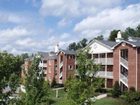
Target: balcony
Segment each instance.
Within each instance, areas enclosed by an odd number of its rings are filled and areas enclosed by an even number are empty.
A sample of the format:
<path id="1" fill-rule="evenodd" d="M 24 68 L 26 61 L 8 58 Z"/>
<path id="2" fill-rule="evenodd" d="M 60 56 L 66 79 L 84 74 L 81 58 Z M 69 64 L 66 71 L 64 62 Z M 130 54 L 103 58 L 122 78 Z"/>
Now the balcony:
<path id="1" fill-rule="evenodd" d="M 45 73 L 43 74 L 47 74 L 47 70 L 42 71 Z"/>
<path id="2" fill-rule="evenodd" d="M 120 60 L 120 61 L 124 66 L 128 68 L 128 61 L 121 57 Z"/>
<path id="3" fill-rule="evenodd" d="M 127 86 L 128 86 L 128 81 L 127 77 L 120 73 L 120 81 Z"/>
<path id="4" fill-rule="evenodd" d="M 40 62 L 39 65 L 39 67 L 43 67 L 43 63 Z"/>
<path id="5" fill-rule="evenodd" d="M 59 68 L 61 68 L 63 65 L 63 60 L 60 64 Z"/>
<path id="6" fill-rule="evenodd" d="M 98 71 L 96 75 L 96 77 L 104 78 L 108 78 L 112 79 L 113 77 L 113 72 L 105 71 Z"/>
<path id="7" fill-rule="evenodd" d="M 62 72 L 60 72 L 59 77 L 60 78 L 62 78 Z"/>
<path id="8" fill-rule="evenodd" d="M 95 58 L 94 60 L 96 64 L 109 65 L 113 65 L 113 58 Z"/>
<path id="9" fill-rule="evenodd" d="M 47 63 L 45 63 L 44 62 L 43 67 L 47 67 Z"/>

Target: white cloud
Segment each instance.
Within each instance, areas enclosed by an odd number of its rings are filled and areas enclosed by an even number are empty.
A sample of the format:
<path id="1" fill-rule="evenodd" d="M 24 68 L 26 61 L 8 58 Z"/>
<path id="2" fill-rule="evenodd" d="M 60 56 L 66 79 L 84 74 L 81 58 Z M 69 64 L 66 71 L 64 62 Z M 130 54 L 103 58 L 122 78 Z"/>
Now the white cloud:
<path id="1" fill-rule="evenodd" d="M 93 36 L 98 34 L 98 35 L 102 34 L 105 35 L 109 34 L 108 32 L 114 29 L 119 29 L 123 30 L 128 27 L 129 27 L 129 26 L 134 28 L 135 27 L 140 23 L 140 18 L 139 20 L 140 15 L 140 11 L 139 13 L 140 8 L 140 4 L 136 4 L 134 5 L 130 5 L 127 7 L 123 9 L 124 8 L 116 7 L 117 8 L 103 10 L 103 11 L 94 16 L 89 16 L 81 21 L 81 22 L 75 25 L 74 30 L 75 32 L 79 32 L 84 36 L 85 34 L 85 38 L 87 36 L 92 37 L 93 37 Z"/>
<path id="2" fill-rule="evenodd" d="M 70 23 L 72 23 L 66 19 L 63 19 L 59 21 L 58 24 L 59 27 L 64 27 L 68 25 Z"/>
<path id="3" fill-rule="evenodd" d="M 88 15 L 94 14 L 100 10 L 104 8 L 109 8 L 119 4 L 123 1 L 121 0 L 108 0 L 104 1 L 100 0 L 50 0 L 52 1 L 48 0 L 42 0 L 42 4 L 40 10 L 41 14 L 45 16 L 48 15 L 59 16 L 63 16 L 67 17 L 65 16 L 71 17 L 75 16 Z"/>
<path id="4" fill-rule="evenodd" d="M 17 15 L 16 13 L 12 13 L 7 11 L 0 11 L 0 22 L 3 23 L 15 23 L 16 24 L 23 23 L 27 22 L 27 19 L 24 18 L 24 16 Z"/>
<path id="5" fill-rule="evenodd" d="M 2 38 L 6 37 L 4 38 L 9 38 L 16 37 L 25 36 L 31 34 L 28 30 L 22 27 L 17 27 L 19 26 L 12 28 L 11 28 L 0 30 L 0 37 Z"/>

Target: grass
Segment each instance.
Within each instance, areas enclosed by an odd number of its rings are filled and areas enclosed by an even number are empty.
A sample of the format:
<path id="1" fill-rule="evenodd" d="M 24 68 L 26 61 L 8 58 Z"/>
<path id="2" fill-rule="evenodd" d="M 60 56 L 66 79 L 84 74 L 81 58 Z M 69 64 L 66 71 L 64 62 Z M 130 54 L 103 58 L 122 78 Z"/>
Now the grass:
<path id="1" fill-rule="evenodd" d="M 116 99 L 108 97 L 106 98 L 104 98 L 96 101 L 93 105 L 128 105 L 121 99 Z"/>
<path id="2" fill-rule="evenodd" d="M 58 105 L 59 100 L 60 101 L 64 98 L 66 93 L 65 93 L 64 89 L 60 89 L 58 92 L 58 98 L 56 98 L 56 90 L 51 90 L 50 94 L 50 98 L 53 99 L 52 102 L 52 104 L 50 105 Z"/>
<path id="3" fill-rule="evenodd" d="M 96 100 L 96 102 L 92 105 L 127 105 L 124 101 L 124 100 L 116 98 L 106 97 L 108 98 L 99 99 L 101 100 Z M 58 98 L 56 98 L 56 91 L 55 90 L 51 90 L 51 94 L 50 95 L 51 99 L 53 99 L 52 104 L 50 105 L 60 105 L 60 101 L 61 103 L 65 97 L 66 93 L 65 93 L 64 89 L 62 89 L 58 91 Z"/>

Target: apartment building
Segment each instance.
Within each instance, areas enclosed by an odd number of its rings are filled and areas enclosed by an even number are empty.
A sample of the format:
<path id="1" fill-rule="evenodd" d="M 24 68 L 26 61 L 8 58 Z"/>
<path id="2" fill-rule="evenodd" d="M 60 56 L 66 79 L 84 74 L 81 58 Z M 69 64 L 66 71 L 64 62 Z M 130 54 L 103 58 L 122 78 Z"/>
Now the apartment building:
<path id="1" fill-rule="evenodd" d="M 101 70 L 97 73 L 96 77 L 97 76 L 104 79 L 105 83 L 105 85 L 104 83 L 105 88 L 111 88 L 113 85 L 113 64 L 114 66 L 113 59 L 113 52 L 112 47 L 117 44 L 116 42 L 106 41 L 102 41 L 94 40 L 87 46 L 91 48 L 90 49 L 89 53 L 90 53 L 92 58 L 96 64 L 100 64 L 101 66 Z"/>
<path id="2" fill-rule="evenodd" d="M 55 52 L 38 52 L 39 57 L 40 55 L 41 61 L 39 63 L 39 68 L 43 70 L 44 74 L 44 77 L 46 81 L 49 81 L 49 83 L 53 83 L 51 82 L 58 77 L 56 77 L 57 75 L 56 76 L 57 68 L 57 56 Z"/>
<path id="3" fill-rule="evenodd" d="M 106 41 L 101 41 L 93 40 L 90 44 L 89 42 L 88 47 L 90 47 L 90 49 L 89 53 L 91 54 L 92 58 L 96 64 L 101 64 L 102 68 L 101 69 L 97 74 L 98 77 L 104 78 L 105 82 L 105 88 L 111 88 L 115 82 L 115 81 L 119 81 L 121 88 L 122 91 L 127 90 L 131 87 L 135 87 L 136 90 L 140 90 L 140 39 L 138 38 L 129 38 L 127 41 L 122 39 L 121 34 L 119 31 L 116 40 L 116 42 Z"/>
<path id="4" fill-rule="evenodd" d="M 44 75 L 44 79 L 47 81 L 49 81 L 50 85 L 55 78 L 55 80 L 56 82 L 60 84 L 64 84 L 64 83 L 68 77 L 72 76 L 74 75 L 75 65 L 75 52 L 73 51 L 65 50 L 61 50 L 59 49 L 58 51 L 58 44 L 55 48 L 55 51 L 47 52 L 39 52 L 38 51 L 37 56 L 41 58 L 41 61 L 39 63 L 39 67 L 42 71 L 43 69 Z M 24 66 L 23 65 L 24 69 L 23 71 L 28 70 L 31 64 L 32 60 L 31 58 L 27 58 L 29 59 L 25 59 Z M 24 72 L 22 72 L 22 75 L 24 75 Z"/>
<path id="5" fill-rule="evenodd" d="M 74 76 L 75 70 L 74 72 L 75 68 L 75 55 L 76 55 L 75 51 L 61 50 L 60 50 L 58 54 L 58 68 L 57 72 L 58 76 L 57 81 L 58 79 L 58 83 L 63 84 L 64 84 L 66 80 L 70 77 Z"/>

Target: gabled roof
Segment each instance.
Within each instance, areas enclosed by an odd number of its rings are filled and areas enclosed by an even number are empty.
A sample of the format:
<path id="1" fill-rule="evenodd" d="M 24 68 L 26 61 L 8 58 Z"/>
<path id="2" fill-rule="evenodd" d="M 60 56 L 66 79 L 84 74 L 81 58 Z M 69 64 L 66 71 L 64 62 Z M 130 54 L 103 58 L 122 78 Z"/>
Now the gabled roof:
<path id="1" fill-rule="evenodd" d="M 76 51 L 70 50 L 66 50 L 60 49 L 59 52 L 64 52 L 62 53 L 69 55 L 67 54 L 72 55 L 76 55 Z"/>
<path id="2" fill-rule="evenodd" d="M 113 49 L 119 45 L 119 44 L 123 43 L 123 42 L 128 44 L 131 45 L 133 46 L 131 47 L 140 47 L 140 41 L 136 41 L 136 42 L 123 40 L 117 44 L 113 47 L 111 48 Z"/>
<path id="3" fill-rule="evenodd" d="M 46 60 L 51 59 L 57 59 L 56 53 L 54 52 L 38 52 L 38 53 L 41 57 L 41 59 L 48 59 Z"/>
<path id="4" fill-rule="evenodd" d="M 117 44 L 119 43 L 117 42 L 110 41 L 104 40 L 96 40 L 96 39 L 92 41 L 86 46 L 88 47 L 94 43 L 95 42 L 96 42 L 110 49 L 113 49 L 111 48 Z"/>

